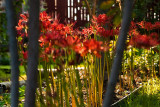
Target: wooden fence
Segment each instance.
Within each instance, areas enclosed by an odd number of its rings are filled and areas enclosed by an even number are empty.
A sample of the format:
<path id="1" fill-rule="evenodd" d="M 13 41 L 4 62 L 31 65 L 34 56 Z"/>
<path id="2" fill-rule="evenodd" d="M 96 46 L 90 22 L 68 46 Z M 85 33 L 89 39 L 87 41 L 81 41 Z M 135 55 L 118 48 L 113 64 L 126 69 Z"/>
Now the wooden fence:
<path id="1" fill-rule="evenodd" d="M 45 1 L 47 4 L 46 9 L 47 7 L 47 13 L 48 13 L 59 20 L 60 20 L 61 23 L 69 23 L 76 22 L 75 26 L 77 27 L 79 26 L 83 26 L 88 22 L 89 22 L 90 19 L 89 14 L 87 10 L 87 8 L 82 5 L 82 0 L 45 0 Z"/>
<path id="2" fill-rule="evenodd" d="M 59 19 L 61 23 L 69 23 L 77 21 L 76 26 L 83 26 L 90 20 L 88 10 L 87 12 L 87 8 L 82 5 L 82 1 L 84 0 L 44 0 L 47 4 L 46 9 L 47 7 L 47 12 L 53 16 L 55 18 L 59 17 L 57 18 Z M 150 3 L 149 3 L 145 2 L 147 3 L 143 6 L 147 6 L 146 9 L 147 7 L 146 16 L 145 14 L 145 19 L 147 19 L 149 21 L 159 21 L 160 19 L 160 13 L 159 0 L 154 0 Z"/>
<path id="3" fill-rule="evenodd" d="M 146 19 L 155 21 L 159 21 L 160 19 L 160 5 L 159 0 L 152 0 L 152 3 L 148 3 L 147 6 L 147 13 L 146 11 L 147 15 L 146 13 Z"/>
<path id="4" fill-rule="evenodd" d="M 89 14 L 86 7 L 83 6 L 82 3 L 83 0 L 41 0 L 47 3 L 48 4 L 44 5 L 44 8 L 47 8 L 47 13 L 48 13 L 55 18 L 56 18 L 62 23 L 69 23 L 76 22 L 76 27 L 80 26 L 84 26 L 90 19 Z M 145 18 L 148 20 L 160 21 L 160 5 L 159 0 L 153 0 L 152 3 L 148 3 L 147 6 L 147 10 Z M 4 13 L 5 11 L 5 0 L 0 0 L 0 13 Z"/>

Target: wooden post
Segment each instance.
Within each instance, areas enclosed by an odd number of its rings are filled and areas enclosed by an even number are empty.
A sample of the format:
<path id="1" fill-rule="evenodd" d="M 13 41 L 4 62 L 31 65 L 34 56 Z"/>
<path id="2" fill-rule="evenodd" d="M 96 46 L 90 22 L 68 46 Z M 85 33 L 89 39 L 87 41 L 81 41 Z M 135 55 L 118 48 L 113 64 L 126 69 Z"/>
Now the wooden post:
<path id="1" fill-rule="evenodd" d="M 27 79 L 26 88 L 25 101 L 25 105 L 23 106 L 28 107 L 34 107 L 35 105 L 35 97 L 37 85 L 37 80 L 38 68 L 37 70 L 38 66 L 38 56 L 39 58 L 38 54 L 39 48 L 38 44 L 39 45 L 38 41 L 39 37 L 39 17 L 40 5 L 40 1 L 38 0 L 29 0 L 29 32 L 28 30 L 29 35 L 28 52 L 28 57 L 27 74 Z"/>
<path id="2" fill-rule="evenodd" d="M 123 54 L 123 52 L 125 48 L 125 42 L 127 38 L 127 33 L 129 29 L 131 18 L 132 9 L 133 3 L 134 0 L 125 0 L 125 2 L 123 10 L 123 16 L 122 20 L 121 29 L 117 43 L 116 48 L 116 52 L 113 64 L 112 66 L 110 78 L 107 86 L 105 97 L 103 104 L 103 107 L 109 107 L 111 106 L 114 93 L 115 87 L 117 82 L 118 76 L 119 78 L 119 73 L 121 65 Z"/>
<path id="3" fill-rule="evenodd" d="M 19 66 L 18 55 L 17 42 L 16 38 L 17 34 L 15 27 L 17 24 L 17 20 L 16 15 L 17 17 L 13 3 L 13 0 L 6 0 L 6 6 L 7 22 L 7 27 L 9 38 L 9 47 L 11 58 L 10 57 L 11 61 L 11 79 L 12 83 L 11 88 L 11 106 L 14 107 L 18 107 L 19 97 Z"/>

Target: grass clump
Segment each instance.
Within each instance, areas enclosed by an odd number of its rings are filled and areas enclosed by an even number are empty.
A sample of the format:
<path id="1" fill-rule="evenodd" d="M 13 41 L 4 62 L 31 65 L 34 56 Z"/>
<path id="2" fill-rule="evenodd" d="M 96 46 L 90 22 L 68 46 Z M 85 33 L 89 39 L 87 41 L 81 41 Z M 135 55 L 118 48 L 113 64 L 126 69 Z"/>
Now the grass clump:
<path id="1" fill-rule="evenodd" d="M 148 82 L 144 83 L 144 85 L 138 92 L 133 94 L 130 96 L 125 100 L 119 103 L 118 107 L 160 107 L 160 79 L 156 78 L 151 78 L 153 79 L 149 79 Z"/>

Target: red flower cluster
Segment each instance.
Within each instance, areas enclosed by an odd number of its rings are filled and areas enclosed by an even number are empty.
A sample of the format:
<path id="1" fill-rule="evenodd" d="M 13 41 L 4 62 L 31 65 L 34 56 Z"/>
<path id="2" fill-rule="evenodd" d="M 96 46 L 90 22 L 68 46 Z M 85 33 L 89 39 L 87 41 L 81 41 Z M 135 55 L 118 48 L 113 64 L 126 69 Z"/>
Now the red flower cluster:
<path id="1" fill-rule="evenodd" d="M 28 51 L 22 51 L 23 57 L 25 59 L 29 58 L 28 57 Z"/>
<path id="2" fill-rule="evenodd" d="M 103 37 L 108 37 L 113 36 L 113 29 L 109 30 L 107 30 L 102 27 L 98 27 L 97 30 L 97 34 L 98 34 Z"/>
<path id="3" fill-rule="evenodd" d="M 106 25 L 104 24 L 108 23 L 109 19 L 106 15 L 107 14 L 100 14 L 97 18 L 97 23 L 101 25 Z"/>
<path id="4" fill-rule="evenodd" d="M 26 24 L 28 21 L 28 14 L 26 13 L 27 14 L 22 14 L 19 16 L 23 19 L 20 19 L 17 27 L 15 28 L 19 31 L 23 29 L 21 28 L 25 28 L 27 25 Z"/>
<path id="5" fill-rule="evenodd" d="M 40 55 L 41 58 L 48 61 L 49 59 L 49 57 L 53 59 L 54 60 L 59 57 L 65 55 L 65 53 L 66 49 L 69 53 L 72 49 L 73 50 L 82 56 L 84 56 L 88 53 L 92 53 L 98 57 L 100 57 L 100 51 L 104 51 L 103 47 L 101 46 L 102 44 L 102 42 L 97 41 L 94 39 L 88 40 L 88 38 L 85 38 L 84 40 L 84 36 L 90 35 L 95 33 L 93 26 L 88 27 L 90 28 L 85 28 L 80 31 L 76 29 L 75 31 L 73 28 L 73 24 L 69 25 L 60 24 L 58 20 L 55 20 L 48 16 L 46 12 L 45 11 L 40 13 L 40 19 L 39 17 L 40 23 L 40 34 L 39 43 L 41 48 Z M 17 27 L 16 28 L 19 33 L 18 33 L 21 38 L 19 41 L 22 45 L 21 44 L 21 49 L 24 49 L 24 45 L 23 42 L 25 38 L 29 38 L 27 36 L 23 37 L 25 36 L 23 35 L 27 35 L 28 25 L 27 27 L 28 19 L 28 14 L 21 14 L 21 19 L 20 19 Z M 100 15 L 97 19 L 97 23 L 102 24 L 106 23 L 108 19 L 107 20 L 107 16 L 103 15 Z M 24 60 L 25 59 L 27 58 L 27 51 L 22 50 Z M 104 36 L 111 35 L 113 35 L 113 31 L 109 32 L 106 32 Z"/>
<path id="6" fill-rule="evenodd" d="M 147 31 L 155 29 L 159 29 L 160 27 L 160 22 L 156 22 L 153 24 L 150 22 L 142 21 L 137 24 L 142 28 L 147 30 Z"/>
<path id="7" fill-rule="evenodd" d="M 21 18 L 18 23 L 18 26 L 16 26 L 17 32 L 20 36 L 21 34 L 21 37 L 27 37 L 28 35 L 28 31 L 27 33 L 28 26 L 27 28 L 28 24 L 27 26 L 28 22 L 28 16 L 29 18 L 28 13 L 24 13 L 26 14 L 21 14 L 20 17 Z M 23 34 L 22 32 L 23 30 Z"/>
<path id="8" fill-rule="evenodd" d="M 49 17 L 45 11 L 44 11 L 40 13 L 40 19 L 39 17 L 40 23 L 40 29 L 43 33 L 44 32 L 47 30 L 47 31 L 51 31 L 51 21 L 53 21 L 50 16 Z"/>
<path id="9" fill-rule="evenodd" d="M 111 20 L 112 19 L 107 16 L 105 15 L 107 14 L 101 14 L 97 17 L 94 16 L 92 22 L 93 28 L 95 28 L 96 34 L 101 36 L 102 37 L 109 38 L 111 36 L 118 35 L 119 31 L 119 27 L 118 27 L 114 29 L 111 27 L 113 27 L 111 23 L 110 25 Z"/>
<path id="10" fill-rule="evenodd" d="M 87 40 L 84 42 L 82 43 L 84 44 L 78 44 L 78 45 L 74 47 L 74 50 L 80 54 L 82 55 L 80 56 L 84 56 L 88 53 L 91 53 L 97 56 L 97 57 L 101 57 L 100 53 L 99 52 L 105 49 L 101 46 L 102 44 L 102 42 L 98 41 L 94 40 L 96 39 L 90 39 L 92 40 Z"/>
<path id="11" fill-rule="evenodd" d="M 92 26 L 88 27 L 90 28 L 86 28 L 82 29 L 82 34 L 86 37 L 90 36 L 90 35 L 94 34 L 94 30 Z"/>
<path id="12" fill-rule="evenodd" d="M 131 24 L 131 25 L 130 29 L 129 34 L 131 37 L 129 44 L 129 45 L 134 46 L 138 48 L 143 48 L 150 49 L 148 48 L 156 46 L 160 44 L 160 38 L 157 32 L 156 33 L 156 29 L 160 29 L 160 22 L 156 22 L 152 24 L 151 22 L 142 21 L 137 23 L 136 23 L 132 21 Z M 146 29 L 145 33 L 140 33 L 140 31 L 144 31 L 144 29 Z"/>

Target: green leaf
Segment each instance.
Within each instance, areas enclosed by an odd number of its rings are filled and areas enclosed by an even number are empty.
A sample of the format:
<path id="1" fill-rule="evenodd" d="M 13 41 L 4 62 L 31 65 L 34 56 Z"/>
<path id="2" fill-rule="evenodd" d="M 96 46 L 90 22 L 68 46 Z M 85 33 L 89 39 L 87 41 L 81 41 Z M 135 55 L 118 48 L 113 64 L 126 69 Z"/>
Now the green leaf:
<path id="1" fill-rule="evenodd" d="M 116 26 L 120 25 L 121 21 L 121 19 L 122 19 L 120 14 L 117 14 L 114 19 L 113 22 L 114 26 Z"/>
<path id="2" fill-rule="evenodd" d="M 18 41 L 21 41 L 22 39 L 22 37 L 20 35 L 18 38 Z"/>
<path id="3" fill-rule="evenodd" d="M 118 8 L 114 8 L 110 9 L 107 13 L 108 16 L 113 16 L 117 14 L 117 13 L 121 13 L 120 9 Z"/>
<path id="4" fill-rule="evenodd" d="M 114 2 L 113 0 L 107 0 L 109 1 L 105 1 L 101 3 L 100 8 L 104 10 L 109 9 L 111 7 L 113 7 L 111 6 L 115 3 Z"/>

